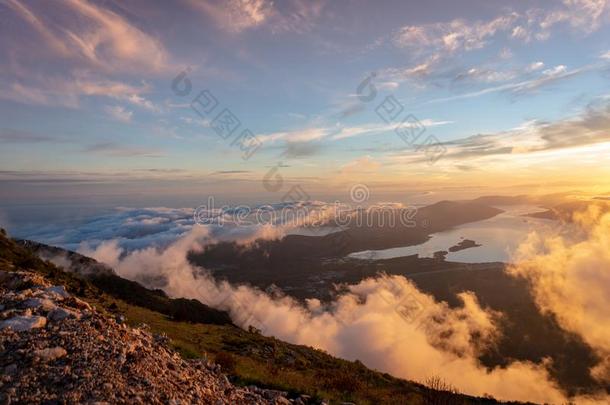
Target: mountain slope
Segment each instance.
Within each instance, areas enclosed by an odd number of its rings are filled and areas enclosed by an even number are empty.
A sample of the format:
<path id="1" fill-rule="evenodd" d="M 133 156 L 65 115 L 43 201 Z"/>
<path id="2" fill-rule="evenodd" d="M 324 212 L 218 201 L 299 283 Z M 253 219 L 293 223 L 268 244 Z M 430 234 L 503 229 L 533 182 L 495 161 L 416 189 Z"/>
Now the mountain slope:
<path id="1" fill-rule="evenodd" d="M 0 322 L 0 349 L 3 372 L 0 399 L 1 403 L 68 403 L 72 404 L 105 401 L 114 403 L 155 404 L 177 402 L 211 404 L 281 404 L 282 400 L 263 397 L 263 391 L 235 387 L 219 371 L 218 367 L 206 361 L 185 361 L 163 343 L 163 337 L 154 335 L 143 329 L 128 327 L 102 315 L 85 302 L 69 294 L 60 286 L 53 286 L 44 278 L 32 272 L 24 271 L 12 272 L 0 271 L 0 304 L 3 310 Z"/>
<path id="2" fill-rule="evenodd" d="M 56 262 L 60 261 L 67 270 L 84 278 L 103 291 L 114 297 L 135 305 L 150 309 L 168 316 L 177 321 L 199 322 L 219 325 L 232 324 L 230 317 L 226 312 L 214 309 L 196 300 L 180 298 L 176 299 L 169 298 L 162 290 L 150 290 L 135 282 L 117 276 L 111 268 L 88 257 L 59 248 L 27 240 L 16 240 L 18 244 L 24 247 L 26 251 L 32 251 L 38 256 Z"/>
<path id="3" fill-rule="evenodd" d="M 104 290 L 105 284 L 96 285 L 75 273 L 67 273 L 48 262 L 40 260 L 33 252 L 0 234 L 0 270 L 10 272 L 26 270 L 44 276 L 48 283 L 64 285 L 67 292 L 83 300 L 81 305 L 95 307 L 98 312 L 91 317 L 103 324 L 101 329 L 89 323 L 77 328 L 78 322 L 88 322 L 86 317 L 70 320 L 72 326 L 63 331 L 74 336 L 75 348 L 84 340 L 89 342 L 94 329 L 101 331 L 109 327 L 111 335 L 103 337 L 104 344 L 92 346 L 93 356 L 105 356 L 97 351 L 121 346 L 119 331 L 112 335 L 114 328 L 124 329 L 112 319 L 122 320 L 126 316 L 128 325 L 136 326 L 146 323 L 145 332 L 133 332 L 145 335 L 142 345 L 146 347 L 144 361 L 175 356 L 160 342 L 155 341 L 154 334 L 168 337 L 170 345 L 186 358 L 204 359 L 209 358 L 220 364 L 234 385 L 248 386 L 252 384 L 269 389 L 281 390 L 295 404 L 328 402 L 337 403 L 347 401 L 359 404 L 455 404 L 498 403 L 492 399 L 475 398 L 456 393 L 448 385 L 435 383 L 436 390 L 368 369 L 361 363 L 337 359 L 323 352 L 304 346 L 293 345 L 250 331 L 244 331 L 230 324 L 218 325 L 202 323 L 179 322 L 166 314 L 171 311 L 158 312 L 146 307 L 135 305 L 116 296 L 114 289 Z M 1 330 L 4 348 L 11 348 L 9 353 L 18 353 L 18 348 L 36 346 L 36 350 L 53 349 L 45 354 L 52 357 L 63 353 L 53 348 L 71 344 L 65 343 L 61 328 L 48 330 L 55 326 L 49 323 L 29 336 L 27 331 L 15 334 L 7 329 Z M 145 391 L 156 390 L 160 393 L 156 398 L 163 402 L 162 392 L 173 392 L 163 384 L 175 384 L 175 379 L 148 379 L 150 386 L 142 379 L 134 383 Z M 289 400 L 280 394 L 258 388 L 243 390 L 231 386 L 230 391 L 243 396 L 278 396 L 278 401 Z M 112 393 L 103 387 L 85 384 L 74 386 L 75 399 L 80 390 L 98 398 Z M 44 367 L 38 371 L 38 389 L 52 390 L 56 383 Z M 59 356 L 59 362 L 78 362 L 82 360 L 78 351 L 71 353 L 65 347 L 67 354 Z M 92 380 L 101 381 L 108 377 L 104 368 L 93 368 L 89 371 Z M 8 352 L 4 350 L 0 367 L 7 367 L 17 363 Z M 128 375 L 111 377 L 119 381 L 131 381 Z M 13 392 L 7 390 L 16 387 L 4 385 L 0 389 L 5 394 Z M 216 367 L 203 362 L 201 367 L 215 371 Z M 185 373 L 194 373 L 196 380 L 198 374 L 187 366 Z M 132 371 L 139 375 L 139 366 Z M 4 311 L 2 317 L 12 317 Z M 125 283 L 125 289 L 134 285 Z M 240 400 L 231 403 L 249 403 Z M 153 368 L 163 366 L 150 364 Z M 141 291 L 139 284 L 135 291 Z"/>

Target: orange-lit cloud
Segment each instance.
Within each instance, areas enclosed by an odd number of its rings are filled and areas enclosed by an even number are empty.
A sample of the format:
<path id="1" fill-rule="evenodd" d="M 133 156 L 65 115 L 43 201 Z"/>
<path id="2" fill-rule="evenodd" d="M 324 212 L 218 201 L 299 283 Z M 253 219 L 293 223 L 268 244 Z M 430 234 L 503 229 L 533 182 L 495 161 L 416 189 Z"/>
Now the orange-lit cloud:
<path id="1" fill-rule="evenodd" d="M 543 312 L 553 314 L 564 329 L 577 334 L 596 351 L 599 357 L 599 364 L 590 371 L 593 377 L 602 381 L 610 382 L 610 308 L 608 304 L 610 297 L 610 214 L 607 206 L 601 204 L 590 207 L 588 211 L 574 215 L 574 224 L 562 233 L 552 234 L 532 234 L 520 247 L 515 255 L 516 264 L 509 267 L 508 272 L 513 275 L 526 278 L 530 283 L 537 304 Z"/>
<path id="2" fill-rule="evenodd" d="M 24 1 L 6 0 L 6 4 L 32 27 L 59 57 L 78 60 L 92 67 L 113 72 L 119 71 L 128 72 L 140 71 L 149 72 L 160 72 L 168 69 L 168 54 L 160 41 L 144 32 L 124 18 L 111 10 L 94 4 L 86 0 L 69 0 L 62 2 L 56 2 L 54 6 L 63 9 L 64 13 L 51 14 L 39 9 L 49 4 L 37 3 L 29 7 Z M 60 18 L 51 18 L 51 15 Z"/>
<path id="3" fill-rule="evenodd" d="M 120 275 L 162 288 L 171 295 L 198 299 L 210 305 L 229 311 L 234 321 L 242 327 L 254 325 L 263 329 L 264 333 L 288 341 L 320 348 L 340 357 L 360 360 L 370 367 L 386 371 L 400 377 L 422 381 L 431 376 L 437 375 L 467 393 L 481 396 L 489 393 L 500 399 L 558 403 L 567 402 L 567 397 L 550 378 L 546 369 L 547 363 L 536 364 L 522 361 L 511 362 L 505 367 L 488 369 L 479 363 L 478 356 L 500 335 L 496 323 L 501 314 L 481 307 L 475 295 L 468 292 L 459 294 L 462 306 L 452 308 L 417 289 L 413 283 L 400 276 L 367 279 L 349 287 L 348 291 L 327 305 L 313 298 L 304 305 L 289 297 L 277 297 L 244 285 L 235 287 L 225 282 L 217 282 L 207 272 L 192 266 L 186 257 L 189 251 L 198 250 L 215 240 L 206 227 L 196 227 L 165 249 L 148 248 L 125 254 L 114 240 L 104 243 L 94 250 L 86 248 L 81 251 L 114 267 Z M 277 237 L 279 233 L 264 229 L 257 233 L 246 237 L 243 242 L 259 237 Z M 603 403 L 604 399 L 579 397 L 574 399 L 579 403 Z M 156 284 L 156 280 L 165 280 L 162 285 Z"/>

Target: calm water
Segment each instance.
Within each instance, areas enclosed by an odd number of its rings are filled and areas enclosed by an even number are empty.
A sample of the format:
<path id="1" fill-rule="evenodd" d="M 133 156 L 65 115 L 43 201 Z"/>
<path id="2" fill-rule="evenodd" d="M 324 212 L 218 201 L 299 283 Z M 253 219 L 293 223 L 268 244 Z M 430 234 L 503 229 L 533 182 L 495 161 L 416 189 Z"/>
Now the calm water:
<path id="1" fill-rule="evenodd" d="M 435 251 L 446 251 L 464 239 L 470 239 L 483 246 L 470 248 L 456 252 L 449 252 L 446 257 L 446 261 L 451 261 L 467 263 L 496 262 L 509 262 L 512 253 L 527 236 L 531 231 L 557 227 L 557 221 L 525 217 L 523 215 L 546 210 L 539 207 L 528 205 L 520 205 L 518 206 L 497 206 L 497 208 L 506 211 L 490 219 L 466 224 L 448 231 L 432 234 L 430 239 L 425 243 L 418 245 L 381 250 L 356 252 L 348 255 L 353 258 L 375 260 L 414 255 L 416 254 L 420 257 L 432 257 Z"/>

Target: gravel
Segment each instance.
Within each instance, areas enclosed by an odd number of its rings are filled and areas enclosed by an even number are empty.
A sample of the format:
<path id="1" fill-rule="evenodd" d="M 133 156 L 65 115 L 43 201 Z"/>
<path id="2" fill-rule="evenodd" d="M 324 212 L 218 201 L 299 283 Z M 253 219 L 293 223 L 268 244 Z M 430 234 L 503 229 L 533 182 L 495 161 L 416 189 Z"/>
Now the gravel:
<path id="1" fill-rule="evenodd" d="M 31 272 L 0 272 L 0 403 L 91 404 L 97 403 L 146 404 L 279 404 L 302 403 L 298 400 L 287 399 L 286 393 L 253 387 L 242 388 L 234 386 L 220 370 L 219 366 L 204 360 L 184 360 L 167 345 L 167 339 L 156 338 L 144 328 L 130 328 L 122 320 L 118 322 L 99 313 L 88 304 L 68 294 L 62 286 L 53 286 L 41 276 Z"/>

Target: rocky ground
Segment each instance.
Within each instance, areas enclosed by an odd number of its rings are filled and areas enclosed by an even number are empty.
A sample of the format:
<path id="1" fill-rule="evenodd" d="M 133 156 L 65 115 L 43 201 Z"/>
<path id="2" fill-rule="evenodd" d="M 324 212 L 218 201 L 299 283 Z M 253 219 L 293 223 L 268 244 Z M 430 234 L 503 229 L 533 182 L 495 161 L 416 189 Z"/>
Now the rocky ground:
<path id="1" fill-rule="evenodd" d="M 204 360 L 184 360 L 167 345 L 167 338 L 149 333 L 146 327 L 132 329 L 119 320 L 101 314 L 85 302 L 67 293 L 62 286 L 53 286 L 40 275 L 30 272 L 0 272 L 0 404 L 31 403 L 60 404 L 69 403 L 192 404 L 305 404 L 309 399 L 305 396 L 289 400 L 283 392 L 250 387 L 246 388 L 235 387 L 222 373 L 219 366 Z"/>

